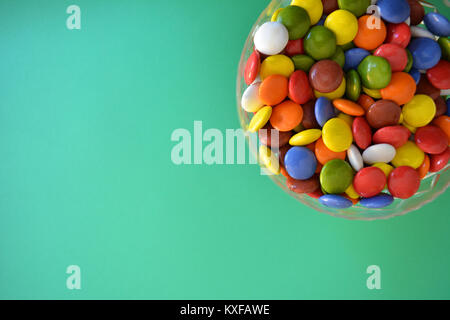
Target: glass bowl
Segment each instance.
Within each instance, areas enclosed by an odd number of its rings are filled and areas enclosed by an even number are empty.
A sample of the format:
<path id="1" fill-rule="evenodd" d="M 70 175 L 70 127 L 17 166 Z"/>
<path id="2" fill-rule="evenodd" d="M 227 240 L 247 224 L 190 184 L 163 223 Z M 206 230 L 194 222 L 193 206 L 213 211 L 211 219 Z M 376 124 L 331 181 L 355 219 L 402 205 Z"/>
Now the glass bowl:
<path id="1" fill-rule="evenodd" d="M 288 189 L 286 185 L 286 178 L 282 175 L 268 175 L 268 177 L 282 189 L 303 204 L 320 212 L 334 216 L 354 220 L 371 220 L 386 219 L 402 215 L 420 208 L 426 204 L 432 201 L 445 192 L 450 183 L 449 164 L 444 169 L 436 173 L 429 174 L 422 180 L 420 188 L 416 195 L 406 200 L 396 199 L 393 204 L 385 208 L 379 209 L 370 209 L 363 207 L 359 204 L 347 209 L 335 209 L 326 207 L 320 204 L 318 200 L 310 197 L 305 194 L 297 194 Z M 270 20 L 273 14 L 277 9 L 288 6 L 292 0 L 273 0 L 262 13 L 254 24 L 248 37 L 241 55 L 238 70 L 236 94 L 237 94 L 237 109 L 241 127 L 246 130 L 251 119 L 249 115 L 241 106 L 241 98 L 247 86 L 244 80 L 244 72 L 246 61 L 253 51 L 253 36 L 258 27 L 264 23 Z M 246 135 L 249 148 L 254 157 L 258 158 L 258 151 L 257 139 L 252 139 Z M 424 7 L 436 11 L 436 8 L 429 3 L 421 2 Z"/>

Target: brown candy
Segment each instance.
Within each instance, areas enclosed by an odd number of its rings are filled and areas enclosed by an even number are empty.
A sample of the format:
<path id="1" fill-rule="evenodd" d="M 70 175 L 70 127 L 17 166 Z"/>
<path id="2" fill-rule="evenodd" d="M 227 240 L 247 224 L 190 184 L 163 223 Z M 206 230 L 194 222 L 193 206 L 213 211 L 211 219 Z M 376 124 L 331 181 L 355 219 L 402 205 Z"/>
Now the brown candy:
<path id="1" fill-rule="evenodd" d="M 261 129 L 260 129 L 258 133 L 259 137 L 261 143 L 269 147 L 276 148 L 280 148 L 288 143 L 293 134 L 291 131 L 283 132 L 281 132 L 273 128 L 270 123 L 268 123 Z M 278 133 L 279 143 L 272 141 L 272 131 L 273 129 L 273 132 L 278 131 Z"/>
<path id="2" fill-rule="evenodd" d="M 285 146 L 280 147 L 279 152 L 279 161 L 281 166 L 284 167 L 284 159 L 287 152 L 292 146 L 288 144 L 284 145 Z"/>
<path id="3" fill-rule="evenodd" d="M 343 80 L 343 70 L 336 61 L 330 60 L 321 60 L 313 65 L 310 70 L 309 75 L 310 82 L 313 88 L 318 91 L 322 93 L 327 93 L 335 91 L 339 87 Z"/>
<path id="4" fill-rule="evenodd" d="M 437 99 L 440 95 L 440 89 L 435 88 L 429 81 L 425 75 L 422 75 L 418 85 L 417 84 L 416 94 L 424 94 L 430 96 L 433 100 Z"/>
<path id="5" fill-rule="evenodd" d="M 369 109 L 366 114 L 366 118 L 369 124 L 373 128 L 378 129 L 386 126 L 390 126 L 397 125 L 400 119 L 401 112 L 401 108 L 394 102 L 389 100 L 379 100 L 373 104 Z"/>
<path id="6" fill-rule="evenodd" d="M 314 192 L 318 190 L 320 186 L 319 179 L 317 174 L 316 173 L 313 177 L 307 180 L 297 180 L 290 177 L 287 178 L 286 183 L 287 187 L 292 191 L 296 193 L 302 194 L 305 193 L 310 193 Z"/>
<path id="7" fill-rule="evenodd" d="M 413 25 L 417 25 L 421 23 L 424 17 L 425 13 L 424 7 L 416 0 L 407 0 L 409 4 L 410 8 L 410 24 Z"/>
<path id="8" fill-rule="evenodd" d="M 328 15 L 334 11 L 339 9 L 338 3 L 337 0 L 322 0 L 323 8 L 323 13 L 326 15 Z"/>
<path id="9" fill-rule="evenodd" d="M 444 115 L 447 111 L 447 106 L 446 102 L 442 96 L 439 96 L 438 98 L 434 100 L 436 105 L 436 113 L 435 118 L 440 117 L 438 116 Z"/>
<path id="10" fill-rule="evenodd" d="M 302 126 L 306 129 L 311 129 L 320 128 L 319 124 L 317 122 L 315 115 L 315 100 L 312 100 L 302 105 L 303 111 L 303 115 Z"/>

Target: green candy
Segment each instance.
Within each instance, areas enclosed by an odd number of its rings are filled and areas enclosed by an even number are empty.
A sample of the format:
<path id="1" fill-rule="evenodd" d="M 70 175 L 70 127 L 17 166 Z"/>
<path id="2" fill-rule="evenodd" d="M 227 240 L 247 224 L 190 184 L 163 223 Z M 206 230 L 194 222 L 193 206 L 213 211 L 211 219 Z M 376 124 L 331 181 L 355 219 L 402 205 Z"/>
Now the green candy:
<path id="1" fill-rule="evenodd" d="M 307 32 L 311 26 L 311 22 L 308 14 L 306 10 L 298 6 L 288 6 L 281 10 L 277 18 L 277 21 L 282 23 L 287 29 L 289 33 L 289 40 L 296 40 L 302 38 Z"/>
<path id="2" fill-rule="evenodd" d="M 450 42 L 449 38 L 441 37 L 440 37 L 438 41 L 439 46 L 440 45 L 442 53 L 442 58 L 446 60 L 446 61 L 450 61 Z"/>
<path id="3" fill-rule="evenodd" d="M 336 51 L 335 53 L 330 59 L 334 61 L 339 64 L 341 68 L 343 68 L 345 63 L 345 57 L 344 50 L 339 46 L 336 47 Z"/>
<path id="4" fill-rule="evenodd" d="M 365 14 L 366 14 L 367 9 L 371 3 L 371 0 L 338 0 L 338 5 L 340 9 L 348 10 L 352 13 L 357 17 L 359 17 Z"/>
<path id="5" fill-rule="evenodd" d="M 302 70 L 308 73 L 311 67 L 314 65 L 315 62 L 316 61 L 309 56 L 305 55 L 296 55 L 291 58 L 294 63 L 295 69 L 298 70 Z"/>
<path id="6" fill-rule="evenodd" d="M 355 48 L 355 46 L 353 42 L 351 42 L 353 41 L 349 42 L 346 44 L 340 46 L 343 50 L 344 52 L 350 49 Z"/>
<path id="7" fill-rule="evenodd" d="M 359 75 L 357 71 L 353 69 L 346 73 L 346 94 L 347 98 L 351 100 L 356 102 L 359 99 L 361 91 L 361 81 Z"/>
<path id="8" fill-rule="evenodd" d="M 326 27 L 322 26 L 315 26 L 308 32 L 304 40 L 304 48 L 306 53 L 314 59 L 317 60 L 327 59 L 331 57 L 335 54 L 336 50 L 336 37 L 334 33 Z"/>
<path id="9" fill-rule="evenodd" d="M 322 187 L 327 193 L 332 194 L 339 194 L 344 193 L 347 189 L 353 182 L 354 172 L 350 164 L 343 160 L 339 159 L 335 159 L 327 162 L 323 167 L 320 174 L 320 182 Z"/>
<path id="10" fill-rule="evenodd" d="M 389 84 L 391 80 L 392 72 L 389 62 L 385 58 L 371 55 L 365 57 L 358 67 L 358 72 L 361 78 L 362 84 L 365 87 L 369 89 L 380 89 L 384 88 Z"/>
<path id="11" fill-rule="evenodd" d="M 408 61 L 406 66 L 404 70 L 404 72 L 408 73 L 411 69 L 413 64 L 413 58 L 411 52 L 407 49 L 406 48 L 407 58 L 408 56 Z"/>

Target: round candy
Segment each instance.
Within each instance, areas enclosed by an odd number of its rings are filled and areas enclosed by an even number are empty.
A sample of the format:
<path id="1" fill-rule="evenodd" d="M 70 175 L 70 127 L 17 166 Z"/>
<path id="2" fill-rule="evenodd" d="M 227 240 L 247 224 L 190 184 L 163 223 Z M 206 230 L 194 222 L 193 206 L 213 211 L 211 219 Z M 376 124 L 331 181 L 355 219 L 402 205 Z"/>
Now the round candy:
<path id="1" fill-rule="evenodd" d="M 359 150 L 356 146 L 352 144 L 350 148 L 347 151 L 347 156 L 350 163 L 353 169 L 357 172 L 363 168 L 364 166 L 363 159 L 361 154 Z"/>
<path id="2" fill-rule="evenodd" d="M 314 90 L 314 94 L 316 98 L 323 97 L 325 97 L 331 100 L 337 99 L 343 96 L 344 96 L 346 89 L 346 81 L 344 77 L 339 87 L 335 91 L 328 93 L 323 93 L 316 90 Z"/>
<path id="3" fill-rule="evenodd" d="M 420 184 L 420 177 L 418 172 L 412 168 L 407 166 L 400 166 L 392 171 L 390 175 L 388 181 L 388 189 L 392 196 L 402 199 L 406 199 L 411 197 L 419 190 Z"/>
<path id="4" fill-rule="evenodd" d="M 435 88 L 443 90 L 447 90 L 450 89 L 450 62 L 449 62 L 445 60 L 441 60 L 436 66 L 427 70 L 427 77 L 430 82 Z"/>
<path id="5" fill-rule="evenodd" d="M 425 178 L 429 171 L 430 167 L 430 159 L 428 155 L 425 155 L 424 161 L 422 164 L 417 170 L 419 174 L 420 178 L 421 179 Z"/>
<path id="6" fill-rule="evenodd" d="M 419 84 L 417 85 L 416 94 L 421 94 L 430 96 L 430 98 L 434 100 L 438 98 L 440 95 L 440 90 L 434 87 L 429 81 L 427 77 L 421 77 Z"/>
<path id="7" fill-rule="evenodd" d="M 313 152 L 305 147 L 293 147 L 287 151 L 284 159 L 284 163 L 286 170 L 291 177 L 298 180 L 306 180 L 311 178 L 314 174 L 317 166 L 317 162 Z"/>
<path id="8" fill-rule="evenodd" d="M 355 16 L 350 12 L 346 10 L 336 10 L 327 16 L 325 21 L 324 26 L 334 32 L 336 36 L 337 44 L 340 45 L 346 44 L 354 39 L 358 31 L 358 22 Z"/>
<path id="9" fill-rule="evenodd" d="M 288 79 L 281 75 L 271 75 L 264 80 L 261 84 L 259 90 L 259 96 L 262 102 L 263 102 L 267 105 L 272 106 L 276 105 L 284 101 L 288 94 Z"/>
<path id="10" fill-rule="evenodd" d="M 351 199 L 358 199 L 359 201 L 360 196 L 358 195 L 354 189 L 353 185 L 350 185 L 345 192 L 346 195 Z"/>
<path id="11" fill-rule="evenodd" d="M 439 96 L 438 98 L 434 100 L 436 105 L 436 113 L 435 118 L 440 116 L 446 114 L 448 110 L 447 105 L 443 97 Z"/>
<path id="12" fill-rule="evenodd" d="M 249 124 L 248 131 L 252 132 L 256 132 L 265 126 L 269 120 L 272 112 L 272 108 L 269 106 L 267 106 L 262 108 L 254 115 Z"/>
<path id="13" fill-rule="evenodd" d="M 412 100 L 416 92 L 416 83 L 414 79 L 408 73 L 402 72 L 397 72 L 392 74 L 391 81 L 387 87 L 380 90 L 381 95 L 383 99 L 393 101 L 399 105 L 403 105 Z"/>
<path id="14" fill-rule="evenodd" d="M 304 129 L 311 129 L 320 128 L 320 127 L 316 120 L 315 115 L 315 100 L 310 100 L 310 101 L 302 105 L 303 113 L 303 118 L 302 123 L 301 123 Z"/>
<path id="15" fill-rule="evenodd" d="M 385 58 L 371 55 L 364 58 L 358 67 L 358 72 L 361 77 L 361 79 L 363 86 L 369 89 L 381 89 L 386 87 L 390 83 L 391 79 L 391 67 L 389 63 Z"/>
<path id="16" fill-rule="evenodd" d="M 391 145 L 395 148 L 399 148 L 405 144 L 408 140 L 412 133 L 405 127 L 400 125 L 394 126 L 389 126 L 381 128 L 374 133 L 373 138 L 373 142 L 376 144 L 383 144 L 383 143 Z"/>
<path id="17" fill-rule="evenodd" d="M 292 135 L 292 131 L 285 132 L 281 132 L 276 129 L 272 127 L 270 123 L 267 123 L 263 128 L 258 131 L 259 137 L 259 141 L 263 144 L 269 147 L 276 148 L 281 148 L 286 145 L 289 141 Z M 273 140 L 272 138 L 273 135 Z"/>
<path id="18" fill-rule="evenodd" d="M 357 102 L 360 105 L 367 111 L 370 107 L 371 105 L 375 103 L 375 102 L 370 96 L 365 94 L 361 94 Z"/>
<path id="19" fill-rule="evenodd" d="M 323 11 L 323 6 L 321 0 L 292 0 L 292 1 L 291 5 L 298 6 L 303 8 L 307 11 L 310 18 L 311 24 L 311 25 L 315 25 L 320 19 L 322 17 Z"/>
<path id="20" fill-rule="evenodd" d="M 348 125 L 344 120 L 337 118 L 333 118 L 326 122 L 323 127 L 322 134 L 323 141 L 327 147 L 331 150 L 335 152 L 339 152 L 346 151 L 351 145 L 353 140 L 352 133 Z"/>
<path id="21" fill-rule="evenodd" d="M 358 147 L 362 149 L 366 149 L 371 143 L 372 139 L 372 134 L 371 129 L 365 118 L 362 117 L 358 117 L 354 119 L 352 126 L 352 131 L 355 142 L 358 146 Z"/>
<path id="22" fill-rule="evenodd" d="M 434 35 L 442 37 L 446 37 L 450 36 L 450 23 L 448 19 L 444 16 L 436 12 L 431 12 L 426 14 L 424 18 L 424 22 L 428 30 L 432 32 Z"/>
<path id="23" fill-rule="evenodd" d="M 445 115 L 443 115 L 433 120 L 433 124 L 437 126 L 443 130 L 446 134 L 449 140 L 450 140 L 450 117 Z"/>
<path id="24" fill-rule="evenodd" d="M 343 9 L 349 11 L 354 15 L 358 17 L 366 13 L 367 9 L 371 3 L 371 1 L 369 0 L 338 0 L 338 4 L 340 9 Z"/>
<path id="25" fill-rule="evenodd" d="M 322 137 L 316 141 L 315 146 L 315 153 L 317 160 L 320 164 L 324 165 L 329 161 L 334 159 L 338 159 L 345 160 L 346 155 L 346 151 L 337 153 L 332 151 L 326 147 L 326 146 L 323 142 L 323 141 Z"/>
<path id="26" fill-rule="evenodd" d="M 410 6 L 410 24 L 413 26 L 417 25 L 421 23 L 424 17 L 425 13 L 424 7 L 420 4 L 418 0 L 408 0 L 408 2 Z"/>
<path id="27" fill-rule="evenodd" d="M 289 131 L 293 129 L 300 124 L 303 118 L 303 110 L 300 105 L 288 100 L 278 105 L 273 108 L 272 113 L 270 120 L 271 125 L 275 128 L 280 131 Z"/>
<path id="28" fill-rule="evenodd" d="M 337 46 L 336 48 L 336 52 L 335 53 L 330 59 L 334 61 L 342 68 L 344 67 L 345 63 L 345 55 L 344 51 L 341 46 Z"/>
<path id="29" fill-rule="evenodd" d="M 362 156 L 364 161 L 364 162 L 371 165 L 382 162 L 383 163 L 388 163 L 392 161 L 392 159 L 394 159 L 396 152 L 395 148 L 391 145 L 387 144 L 378 144 L 370 146 L 363 152 Z"/>
<path id="30" fill-rule="evenodd" d="M 324 93 L 329 93 L 335 91 L 340 85 L 342 81 L 343 77 L 343 71 L 341 67 L 334 61 L 330 60 L 321 60 L 313 65 L 309 72 L 309 76 L 310 82 L 313 88 L 318 91 Z"/>
<path id="31" fill-rule="evenodd" d="M 269 76 L 274 74 L 281 75 L 285 77 L 289 78 L 292 73 L 293 73 L 295 69 L 294 64 L 290 58 L 284 55 L 276 55 L 265 58 L 261 65 L 260 76 L 262 80 L 263 80 Z"/>
<path id="32" fill-rule="evenodd" d="M 294 64 L 296 70 L 302 70 L 306 72 L 309 72 L 310 69 L 315 62 L 314 59 L 313 59 L 307 55 L 300 54 L 302 55 L 297 55 L 292 57 L 292 60 Z"/>
<path id="33" fill-rule="evenodd" d="M 339 9 L 339 8 L 337 0 L 322 0 L 323 8 L 323 12 L 326 16 L 327 15 L 334 11 Z"/>
<path id="34" fill-rule="evenodd" d="M 296 55 L 300 55 L 304 53 L 303 40 L 304 39 L 299 39 L 295 40 L 290 40 L 287 45 L 285 49 L 285 54 L 290 57 L 292 57 Z"/>
<path id="35" fill-rule="evenodd" d="M 366 118 L 368 122 L 372 128 L 378 129 L 382 127 L 395 125 L 399 123 L 400 117 L 402 111 L 400 107 L 394 102 L 389 100 L 379 100 L 373 104 L 369 109 L 366 114 Z"/>
<path id="36" fill-rule="evenodd" d="M 257 112 L 260 108 L 264 106 L 264 104 L 259 97 L 259 90 L 261 83 L 259 82 L 249 86 L 244 92 L 241 101 L 241 105 L 244 110 L 248 112 Z"/>
<path id="37" fill-rule="evenodd" d="M 368 208 L 375 209 L 384 208 L 392 204 L 394 200 L 394 199 L 391 195 L 383 193 L 382 193 L 378 195 L 370 198 L 364 198 L 360 200 L 360 204 L 365 207 Z"/>
<path id="38" fill-rule="evenodd" d="M 325 59 L 332 57 L 335 53 L 336 49 L 336 37 L 334 33 L 330 30 L 323 26 L 316 26 L 311 28 L 304 40 L 304 44 L 305 52 L 310 56 L 316 60 L 320 60 Z"/>
<path id="39" fill-rule="evenodd" d="M 364 15 L 358 19 L 358 31 L 356 36 L 353 41 L 356 46 L 363 49 L 369 50 L 373 50 L 382 44 L 387 36 L 387 32 L 386 27 L 383 21 L 375 16 Z"/>
<path id="40" fill-rule="evenodd" d="M 260 56 L 259 52 L 255 51 L 253 51 L 253 52 L 248 59 L 246 65 L 244 72 L 245 83 L 248 85 L 252 84 L 255 80 L 259 73 L 260 67 Z"/>
<path id="41" fill-rule="evenodd" d="M 387 180 L 385 175 L 383 171 L 376 167 L 366 167 L 359 171 L 355 176 L 353 181 L 353 185 L 356 191 L 361 197 L 368 198 L 378 195 L 384 189 Z"/>
<path id="42" fill-rule="evenodd" d="M 327 121 L 336 116 L 335 113 L 334 108 L 330 100 L 324 97 L 321 97 L 316 100 L 315 107 L 315 116 L 318 123 L 321 127 L 323 127 Z"/>
<path id="43" fill-rule="evenodd" d="M 322 133 L 321 130 L 317 129 L 309 129 L 300 132 L 294 135 L 289 141 L 290 145 L 297 146 L 305 146 L 310 144 L 314 142 L 320 138 Z"/>
<path id="44" fill-rule="evenodd" d="M 297 180 L 290 177 L 287 178 L 286 183 L 287 187 L 292 191 L 299 194 L 307 193 L 311 193 L 317 191 L 320 187 L 319 180 L 317 175 L 315 175 L 311 178 L 306 180 Z"/>
<path id="45" fill-rule="evenodd" d="M 408 45 L 411 39 L 411 33 L 410 28 L 405 22 L 398 24 L 389 24 L 387 28 L 387 36 L 386 41 L 387 43 L 396 44 L 402 47 L 402 48 L 406 48 Z"/>
<path id="46" fill-rule="evenodd" d="M 406 0 L 394 0 L 396 1 L 388 0 L 378 0 L 377 3 L 380 13 L 382 19 L 391 23 L 400 23 L 405 21 L 410 15 L 410 6 Z"/>
<path id="47" fill-rule="evenodd" d="M 353 117 L 347 114 L 341 112 L 341 113 L 338 114 L 337 118 L 344 120 L 348 125 L 351 129 L 353 121 Z"/>
<path id="48" fill-rule="evenodd" d="M 351 184 L 354 176 L 353 170 L 349 164 L 345 160 L 335 159 L 334 160 L 328 161 L 323 167 L 320 173 L 320 182 L 323 189 L 328 193 L 333 194 L 337 194 L 344 193 Z"/>
<path id="49" fill-rule="evenodd" d="M 439 154 L 443 152 L 447 149 L 449 142 L 446 134 L 438 127 L 429 125 L 424 127 L 418 128 L 415 134 L 415 140 L 416 144 L 420 149 L 429 154 Z"/>
<path id="50" fill-rule="evenodd" d="M 360 106 L 356 103 L 352 101 L 344 99 L 334 99 L 333 104 L 337 109 L 346 114 L 352 116 L 361 116 L 365 114 L 365 110 Z"/>
<path id="51" fill-rule="evenodd" d="M 422 127 L 430 123 L 433 119 L 436 113 L 436 107 L 435 103 L 432 98 L 426 95 L 418 94 L 409 102 L 405 104 L 402 111 L 405 122 L 410 125 L 417 128 Z"/>
<path id="52" fill-rule="evenodd" d="M 361 80 L 356 70 L 351 70 L 347 72 L 346 77 L 346 95 L 349 99 L 353 101 L 357 101 L 359 99 L 361 92 Z"/>
<path id="53" fill-rule="evenodd" d="M 386 177 L 387 178 L 388 178 L 390 173 L 394 170 L 394 167 L 386 163 L 383 163 L 379 162 L 381 163 L 376 163 L 371 166 L 375 167 L 380 168 L 384 173 Z"/>
<path id="54" fill-rule="evenodd" d="M 430 158 L 430 172 L 437 172 L 445 168 L 450 158 L 450 148 L 447 148 L 443 153 L 435 155 L 431 155 Z"/>
<path id="55" fill-rule="evenodd" d="M 408 141 L 401 147 L 396 149 L 396 153 L 395 157 L 392 161 L 392 163 L 395 167 L 406 166 L 411 167 L 415 169 L 419 168 L 422 163 L 423 163 L 425 154 L 414 142 Z"/>
<path id="56" fill-rule="evenodd" d="M 296 40 L 302 38 L 310 28 L 311 22 L 308 14 L 306 10 L 298 6 L 292 5 L 286 7 L 282 10 L 280 12 L 277 17 L 277 21 L 282 23 L 287 29 L 289 33 L 289 40 Z"/>
<path id="57" fill-rule="evenodd" d="M 408 48 L 411 53 L 413 57 L 413 67 L 420 70 L 424 70 L 429 69 L 435 66 L 439 61 L 441 57 L 441 51 L 440 47 L 437 42 L 431 39 L 427 38 L 414 38 L 411 42 Z"/>
<path id="58" fill-rule="evenodd" d="M 408 60 L 407 54 L 405 49 L 398 45 L 389 43 L 386 43 L 377 48 L 374 52 L 374 56 L 384 57 L 389 63 L 391 67 L 392 72 L 396 72 L 403 71 L 406 67 Z"/>
<path id="59" fill-rule="evenodd" d="M 421 75 L 420 71 L 414 68 L 412 68 L 409 72 L 409 73 L 413 78 L 416 84 L 417 85 L 418 85 L 421 79 Z"/>
<path id="60" fill-rule="evenodd" d="M 319 202 L 323 205 L 332 208 L 340 209 L 344 209 L 349 208 L 353 206 L 353 202 L 343 196 L 330 194 L 328 195 L 324 195 L 319 198 Z"/>
<path id="61" fill-rule="evenodd" d="M 440 37 L 438 40 L 438 44 L 440 45 L 442 53 L 442 58 L 446 60 L 446 61 L 450 61 L 450 39 L 445 37 Z"/>
<path id="62" fill-rule="evenodd" d="M 286 46 L 289 40 L 289 32 L 283 24 L 279 22 L 266 22 L 258 28 L 255 34 L 254 39 L 254 44 L 256 49 L 261 53 L 268 55 L 275 55 L 281 52 Z"/>
<path id="63" fill-rule="evenodd" d="M 299 104 L 303 104 L 307 102 L 313 98 L 313 92 L 308 81 L 308 77 L 305 72 L 301 70 L 296 70 L 291 76 L 289 80 L 289 84 L 288 88 L 289 98 L 295 102 Z"/>

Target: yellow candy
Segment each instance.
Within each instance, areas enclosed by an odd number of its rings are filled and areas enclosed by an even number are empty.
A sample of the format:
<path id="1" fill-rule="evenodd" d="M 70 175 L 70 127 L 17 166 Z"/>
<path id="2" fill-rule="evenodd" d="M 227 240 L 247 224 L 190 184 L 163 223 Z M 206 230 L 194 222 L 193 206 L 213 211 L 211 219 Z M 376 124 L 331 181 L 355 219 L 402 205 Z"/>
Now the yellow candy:
<path id="1" fill-rule="evenodd" d="M 396 150 L 396 155 L 392 161 L 392 163 L 395 167 L 404 166 L 409 166 L 415 169 L 421 166 L 424 160 L 425 156 L 424 152 L 412 141 L 408 141 L 406 144 Z"/>
<path id="2" fill-rule="evenodd" d="M 425 126 L 430 123 L 433 119 L 436 113 L 436 107 L 435 103 L 432 98 L 427 95 L 418 94 L 409 102 L 404 105 L 402 111 L 404 118 L 404 122 L 413 127 L 417 128 Z"/>
<path id="3" fill-rule="evenodd" d="M 337 118 L 333 118 L 326 122 L 323 127 L 322 134 L 323 141 L 326 146 L 332 151 L 337 152 L 341 152 L 345 151 L 349 149 L 353 141 L 352 131 L 348 125 L 344 120 Z"/>
<path id="4" fill-rule="evenodd" d="M 344 76 L 343 80 L 340 85 L 335 91 L 328 93 L 322 93 L 315 90 L 314 91 L 316 98 L 325 97 L 329 99 L 330 100 L 334 100 L 343 97 L 346 91 L 346 81 Z"/>
<path id="5" fill-rule="evenodd" d="M 417 128 L 411 126 L 406 123 L 407 122 L 402 121 L 402 125 L 408 129 L 411 133 L 415 134 L 417 130 Z"/>
<path id="6" fill-rule="evenodd" d="M 403 112 L 402 114 L 401 112 L 400 117 L 398 124 L 402 124 L 404 120 L 403 116 Z"/>
<path id="7" fill-rule="evenodd" d="M 359 199 L 360 197 L 358 193 L 357 194 L 354 188 L 352 183 L 347 189 L 345 192 L 351 199 Z"/>
<path id="8" fill-rule="evenodd" d="M 263 80 L 269 76 L 275 74 L 284 75 L 282 76 L 289 77 L 295 71 L 295 67 L 293 61 L 288 57 L 284 55 L 273 55 L 275 56 L 270 56 L 265 59 L 261 65 L 260 76 L 262 80 Z"/>
<path id="9" fill-rule="evenodd" d="M 339 9 L 335 11 L 328 15 L 324 23 L 324 26 L 334 32 L 336 36 L 337 45 L 343 45 L 348 43 L 352 41 L 356 37 L 358 30 L 358 22 L 355 16 L 350 12 L 346 10 Z"/>
<path id="10" fill-rule="evenodd" d="M 273 22 L 277 21 L 278 16 L 281 11 L 284 8 L 281 8 L 277 9 L 274 13 L 271 18 L 271 22 Z"/>
<path id="11" fill-rule="evenodd" d="M 248 129 L 249 132 L 255 132 L 265 126 L 265 125 L 269 120 L 272 113 L 272 107 L 268 106 L 264 106 L 266 107 L 261 108 L 253 117 L 250 122 Z"/>
<path id="12" fill-rule="evenodd" d="M 292 0 L 291 5 L 295 5 L 303 8 L 307 11 L 311 21 L 311 25 L 315 25 L 321 18 L 323 14 L 323 5 L 321 0 Z"/>
<path id="13" fill-rule="evenodd" d="M 272 173 L 276 175 L 280 175 L 280 168 L 278 159 L 272 152 L 269 148 L 264 145 L 260 145 L 259 150 L 259 155 L 261 163 Z"/>
<path id="14" fill-rule="evenodd" d="M 340 113 L 337 117 L 343 120 L 348 124 L 350 128 L 352 128 L 353 122 L 353 117 L 344 113 Z"/>
<path id="15" fill-rule="evenodd" d="M 386 163 L 375 163 L 375 164 L 371 166 L 379 168 L 385 173 L 385 174 L 387 178 L 394 169 L 392 166 Z"/>
<path id="16" fill-rule="evenodd" d="M 370 89 L 363 87 L 362 86 L 363 91 L 368 95 L 373 98 L 377 99 L 381 99 L 382 98 L 381 93 L 381 91 L 377 89 Z"/>
<path id="17" fill-rule="evenodd" d="M 299 132 L 292 137 L 291 138 L 289 142 L 291 146 L 304 146 L 314 142 L 320 138 L 322 133 L 321 130 L 317 129 L 310 129 Z"/>

